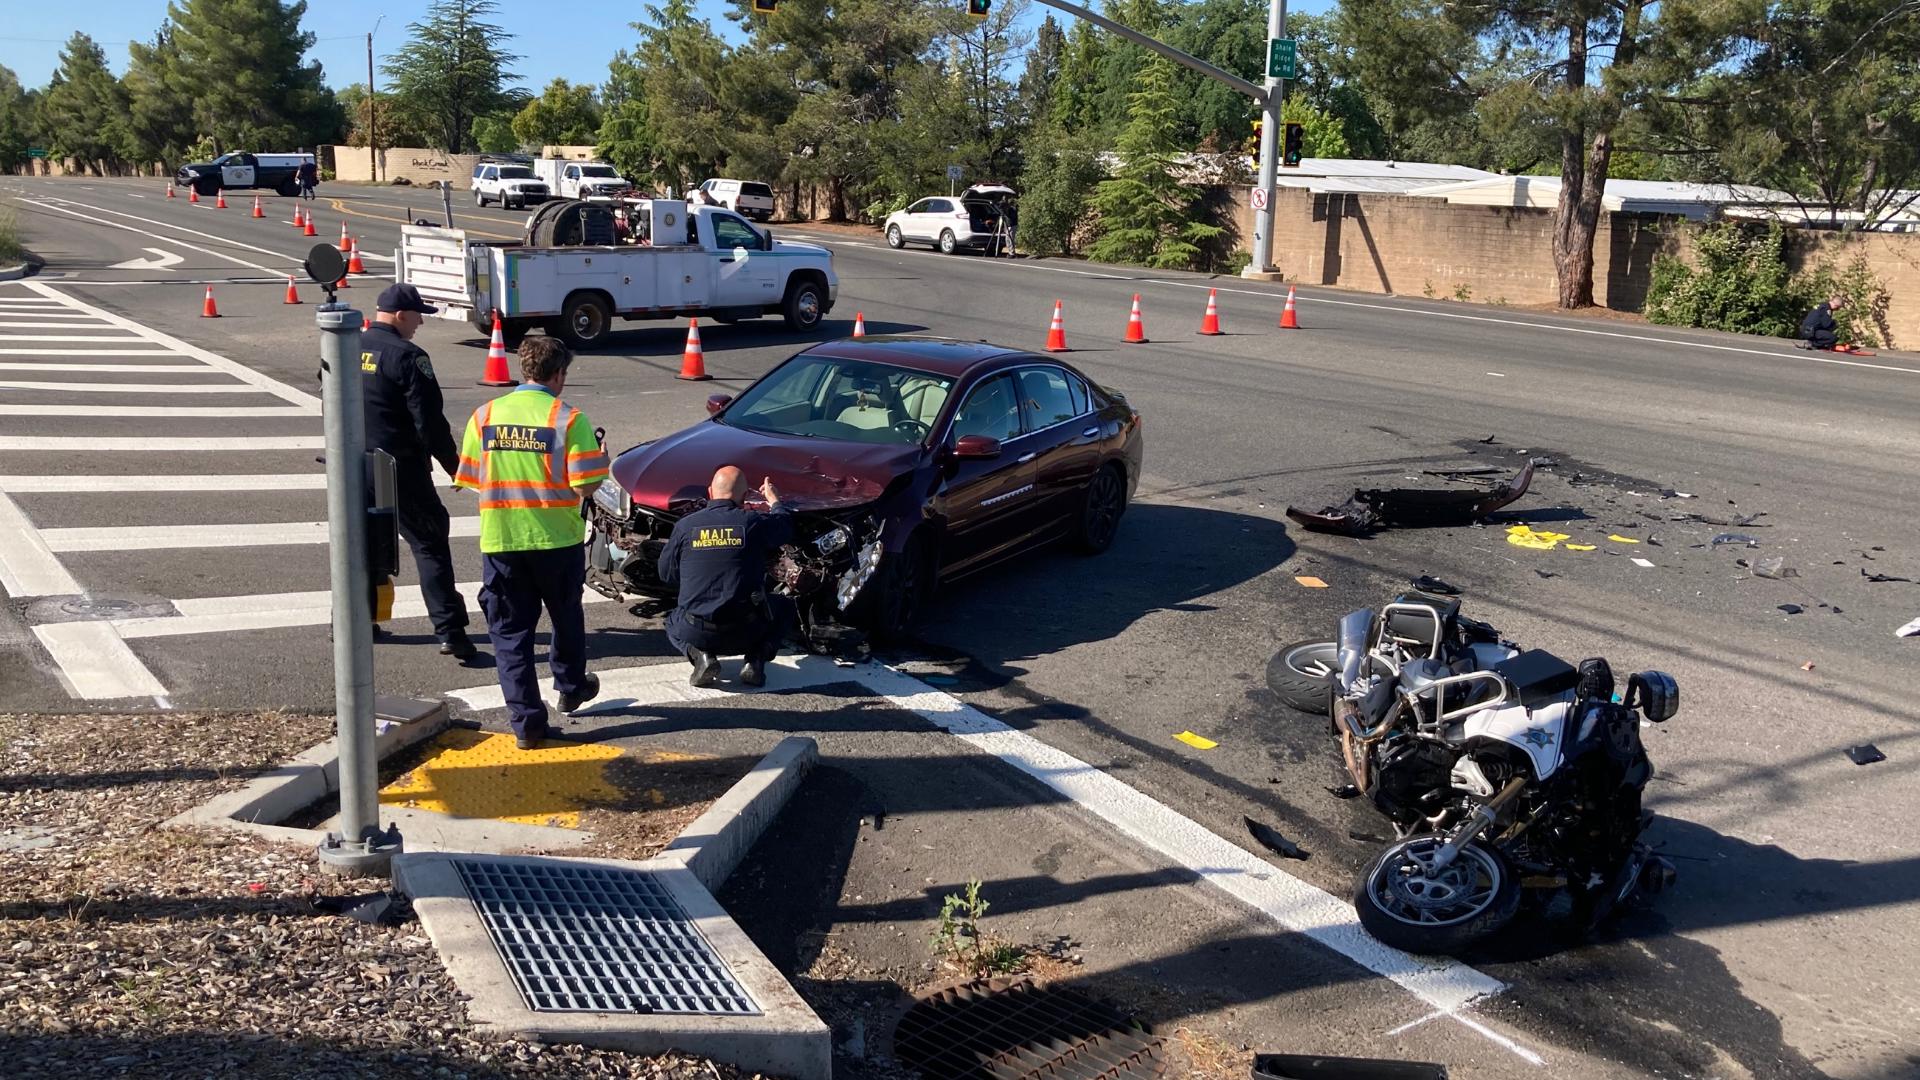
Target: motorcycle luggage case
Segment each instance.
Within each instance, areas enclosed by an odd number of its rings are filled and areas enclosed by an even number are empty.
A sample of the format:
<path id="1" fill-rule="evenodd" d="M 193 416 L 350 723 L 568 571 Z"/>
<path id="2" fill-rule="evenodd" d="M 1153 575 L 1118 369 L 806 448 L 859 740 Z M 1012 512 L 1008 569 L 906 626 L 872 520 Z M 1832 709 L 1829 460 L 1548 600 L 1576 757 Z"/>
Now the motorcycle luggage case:
<path id="1" fill-rule="evenodd" d="M 1253 1080 L 1448 1080 L 1447 1067 L 1438 1063 L 1293 1054 L 1258 1054 L 1254 1060 L 1251 1073 Z"/>
<path id="2" fill-rule="evenodd" d="M 1493 671 L 1501 675 L 1513 688 L 1520 705 L 1530 709 L 1557 699 L 1578 685 L 1579 673 L 1574 667 L 1545 650 L 1535 649 L 1525 651 L 1494 666 Z"/>

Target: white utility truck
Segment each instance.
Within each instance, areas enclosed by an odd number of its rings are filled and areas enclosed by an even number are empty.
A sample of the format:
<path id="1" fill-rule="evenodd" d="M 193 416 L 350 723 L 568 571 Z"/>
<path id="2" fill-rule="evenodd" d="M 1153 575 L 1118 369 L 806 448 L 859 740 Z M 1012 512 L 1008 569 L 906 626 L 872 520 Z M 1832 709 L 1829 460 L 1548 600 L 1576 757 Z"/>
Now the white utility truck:
<path id="1" fill-rule="evenodd" d="M 403 226 L 395 279 L 415 285 L 429 302 L 442 306 L 443 317 L 464 320 L 489 333 L 496 308 L 510 342 L 537 326 L 577 348 L 604 343 L 615 320 L 661 320 L 704 315 L 724 324 L 778 313 L 794 331 L 813 331 L 833 306 L 838 289 L 830 250 L 820 246 L 779 240 L 729 210 L 670 200 L 625 200 L 617 204 L 564 200 L 545 204 L 528 219 L 526 243 L 473 240 L 460 230 L 426 225 Z"/>
<path id="2" fill-rule="evenodd" d="M 617 195 L 630 189 L 633 185 L 620 175 L 614 167 L 604 162 L 571 160 L 551 158 L 536 158 L 532 164 L 536 177 L 547 185 L 550 193 L 558 198 L 581 199 Z"/>

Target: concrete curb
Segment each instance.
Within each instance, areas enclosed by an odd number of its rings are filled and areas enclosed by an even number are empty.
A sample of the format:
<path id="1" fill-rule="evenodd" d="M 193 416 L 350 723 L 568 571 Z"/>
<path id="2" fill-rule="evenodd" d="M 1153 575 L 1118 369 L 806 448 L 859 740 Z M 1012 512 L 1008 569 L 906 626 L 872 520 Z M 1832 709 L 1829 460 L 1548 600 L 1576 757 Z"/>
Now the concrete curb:
<path id="1" fill-rule="evenodd" d="M 19 280 L 36 274 L 45 262 L 29 252 L 25 254 L 26 261 L 20 264 L 12 266 L 0 267 L 0 282 Z"/>
<path id="2" fill-rule="evenodd" d="M 791 736 L 783 740 L 664 849 L 658 857 L 680 861 L 709 892 L 717 892 L 783 807 L 819 758 L 816 740 L 801 736 Z"/>

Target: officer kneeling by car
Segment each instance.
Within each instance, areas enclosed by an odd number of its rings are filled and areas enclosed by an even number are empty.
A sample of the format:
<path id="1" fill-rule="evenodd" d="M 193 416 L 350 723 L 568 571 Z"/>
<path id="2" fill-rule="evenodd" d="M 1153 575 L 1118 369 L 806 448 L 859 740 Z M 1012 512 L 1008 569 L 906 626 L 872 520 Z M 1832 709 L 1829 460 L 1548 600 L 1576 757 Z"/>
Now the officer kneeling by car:
<path id="1" fill-rule="evenodd" d="M 740 469 L 725 465 L 714 474 L 708 490 L 709 505 L 679 520 L 656 565 L 661 582 L 677 590 L 678 602 L 665 627 L 669 641 L 692 663 L 691 685 L 709 688 L 721 678 L 719 655 L 744 655 L 739 681 L 755 688 L 765 684 L 765 664 L 775 656 L 795 622 L 792 600 L 768 590 L 766 582 L 769 560 L 793 534 L 792 514 L 784 508 L 770 479 L 764 479 L 759 490 L 768 504 L 764 513 L 747 510 L 741 500 L 743 481 Z"/>

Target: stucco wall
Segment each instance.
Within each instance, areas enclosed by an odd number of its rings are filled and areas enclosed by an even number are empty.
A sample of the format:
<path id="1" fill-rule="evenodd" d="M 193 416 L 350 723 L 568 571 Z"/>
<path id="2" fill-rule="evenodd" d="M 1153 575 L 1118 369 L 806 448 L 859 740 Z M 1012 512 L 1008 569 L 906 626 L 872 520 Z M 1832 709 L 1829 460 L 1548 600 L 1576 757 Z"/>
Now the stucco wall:
<path id="1" fill-rule="evenodd" d="M 389 182 L 403 177 L 418 186 L 440 180 L 450 180 L 456 189 L 465 190 L 470 186 L 471 172 L 482 155 L 456 154 L 450 155 L 442 151 L 422 148 L 387 148 L 379 151 L 379 182 Z M 367 147 L 332 146 L 322 148 L 322 162 L 331 155 L 336 178 L 343 181 L 370 182 L 374 180 L 372 161 Z"/>

